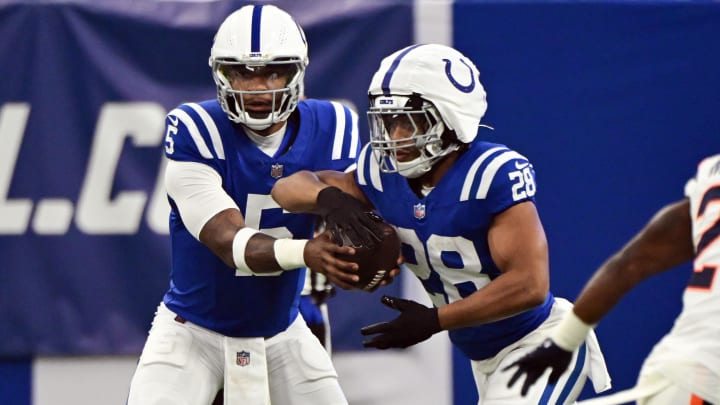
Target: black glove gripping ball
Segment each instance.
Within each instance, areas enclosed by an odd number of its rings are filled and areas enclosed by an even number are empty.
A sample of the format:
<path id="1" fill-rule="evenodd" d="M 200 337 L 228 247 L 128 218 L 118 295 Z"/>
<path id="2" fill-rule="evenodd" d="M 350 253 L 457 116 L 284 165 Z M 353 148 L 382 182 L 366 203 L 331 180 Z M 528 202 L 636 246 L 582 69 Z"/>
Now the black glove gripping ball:
<path id="1" fill-rule="evenodd" d="M 386 278 L 390 270 L 397 267 L 397 259 L 400 254 L 400 240 L 394 228 L 377 215 L 371 212 L 367 212 L 366 215 L 378 224 L 380 240 L 371 247 L 362 245 L 358 246 L 354 246 L 349 237 L 343 233 L 339 235 L 335 234 L 335 242 L 341 246 L 352 246 L 357 252 L 353 255 L 338 255 L 337 257 L 343 260 L 356 263 L 360 266 L 357 273 L 361 279 L 354 286 L 359 289 L 370 292 L 375 290 L 379 286 L 381 281 Z"/>

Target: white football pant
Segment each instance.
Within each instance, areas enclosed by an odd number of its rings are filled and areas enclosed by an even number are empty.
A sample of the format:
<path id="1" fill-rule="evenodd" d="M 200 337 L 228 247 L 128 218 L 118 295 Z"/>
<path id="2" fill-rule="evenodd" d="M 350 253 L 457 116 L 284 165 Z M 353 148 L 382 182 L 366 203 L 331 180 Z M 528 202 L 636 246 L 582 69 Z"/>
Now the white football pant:
<path id="1" fill-rule="evenodd" d="M 574 404 L 581 392 L 589 375 L 592 379 L 595 391 L 600 392 L 610 387 L 610 378 L 594 332 L 591 332 L 583 345 L 575 351 L 567 369 L 554 385 L 548 384 L 550 369 L 531 386 L 526 396 L 522 398 L 520 388 L 525 380 L 525 376 L 520 378 L 511 389 L 506 386 L 516 367 L 506 371 L 502 370 L 536 348 L 548 336 L 548 331 L 558 323 L 566 312 L 572 309 L 572 305 L 567 300 L 556 297 L 548 319 L 535 330 L 513 344 L 505 348 L 494 357 L 480 361 L 471 361 L 472 369 L 479 395 L 479 405 L 557 405 Z"/>
<path id="2" fill-rule="evenodd" d="M 157 311 L 147 340 L 131 383 L 127 405 L 210 405 L 218 390 L 224 387 L 225 405 L 245 404 L 252 405 L 264 405 L 270 403 L 281 405 L 346 405 L 347 401 L 339 385 L 337 375 L 327 353 L 299 315 L 287 330 L 267 339 L 257 338 L 251 339 L 229 338 L 186 321 L 182 323 L 176 320 L 176 315 L 161 303 Z M 256 352 L 258 343 L 264 349 Z M 253 347 L 246 351 L 242 347 Z"/>

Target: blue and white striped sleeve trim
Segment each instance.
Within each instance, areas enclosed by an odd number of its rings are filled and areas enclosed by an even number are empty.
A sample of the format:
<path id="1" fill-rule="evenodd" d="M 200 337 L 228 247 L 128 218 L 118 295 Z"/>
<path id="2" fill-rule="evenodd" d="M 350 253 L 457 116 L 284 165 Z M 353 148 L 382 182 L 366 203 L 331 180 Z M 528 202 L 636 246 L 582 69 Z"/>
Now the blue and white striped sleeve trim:
<path id="1" fill-rule="evenodd" d="M 194 119 L 184 110 L 180 108 L 175 108 L 167 115 L 177 117 L 186 127 L 201 156 L 206 159 L 213 159 L 214 157 L 207 143 L 203 137 L 200 128 Z M 225 157 L 224 150 L 219 131 L 212 118 L 199 104 L 189 102 L 188 106 L 199 116 L 202 127 L 208 134 L 210 138 L 215 157 L 224 161 Z"/>
<path id="2" fill-rule="evenodd" d="M 334 101 L 331 101 L 336 117 L 336 123 L 335 132 L 333 140 L 332 159 L 336 160 L 344 158 L 343 153 L 345 137 L 348 125 L 350 126 L 350 139 L 349 152 L 346 158 L 355 158 L 359 139 L 357 124 L 358 117 L 356 113 L 342 104 Z"/>
<path id="3" fill-rule="evenodd" d="M 212 118 L 205 109 L 202 108 L 199 104 L 195 103 L 186 104 L 193 109 L 200 117 L 208 132 L 210 136 L 213 147 L 218 159 L 225 160 L 224 148 L 222 142 L 219 131 Z"/>
<path id="4" fill-rule="evenodd" d="M 375 189 L 381 192 L 383 191 L 379 165 L 377 161 L 373 156 L 370 144 L 366 144 L 361 151 L 357 164 L 357 174 L 358 184 L 363 185 L 368 185 L 368 173 L 370 182 Z"/>
<path id="5" fill-rule="evenodd" d="M 473 199 L 485 199 L 488 193 L 496 174 L 501 166 L 510 160 L 517 159 L 527 160 L 524 156 L 514 151 L 501 147 L 496 147 L 488 150 L 479 156 L 472 165 L 464 181 L 460 197 L 460 201 L 466 201 L 470 199 L 472 187 L 477 183 L 478 175 L 478 171 L 485 161 L 490 161 L 485 167 L 479 177 L 479 183 Z"/>
<path id="6" fill-rule="evenodd" d="M 357 112 L 350 108 L 347 108 L 350 114 L 351 120 L 351 138 L 350 153 L 349 157 L 353 159 L 357 157 L 358 146 L 359 142 L 358 123 L 358 116 Z"/>

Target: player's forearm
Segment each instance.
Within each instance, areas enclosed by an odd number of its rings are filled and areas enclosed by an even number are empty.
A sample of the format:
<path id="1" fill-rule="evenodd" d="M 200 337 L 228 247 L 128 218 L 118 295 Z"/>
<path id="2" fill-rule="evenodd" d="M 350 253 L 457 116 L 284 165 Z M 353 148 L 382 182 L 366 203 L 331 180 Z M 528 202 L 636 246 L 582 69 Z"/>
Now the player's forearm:
<path id="1" fill-rule="evenodd" d="M 689 208 L 689 201 L 685 199 L 665 207 L 656 214 L 642 230 L 619 251 L 612 256 L 597 270 L 576 301 L 575 312 L 587 324 L 596 324 L 621 300 L 623 296 L 639 283 L 654 275 L 665 271 L 692 259 L 695 251 L 692 244 Z"/>
<path id="2" fill-rule="evenodd" d="M 307 266 L 304 260 L 304 251 L 308 240 L 300 239 L 276 239 L 261 233 L 256 233 L 248 242 L 243 252 L 239 252 L 234 245 L 234 261 L 236 265 L 238 261 L 237 254 L 244 254 L 244 261 L 246 265 L 255 274 L 272 273 L 285 270 L 291 270 Z"/>
<path id="3" fill-rule="evenodd" d="M 575 303 L 573 310 L 565 314 L 561 322 L 551 330 L 549 338 L 560 348 L 567 351 L 573 351 L 583 343 L 591 329 L 620 301 L 622 297 L 643 279 L 639 271 L 629 271 L 627 267 L 630 263 L 621 251 L 606 261 L 588 283 Z"/>
<path id="4" fill-rule="evenodd" d="M 320 181 L 317 175 L 309 171 L 300 171 L 288 177 L 280 179 L 276 182 L 272 190 L 271 194 L 274 200 L 283 208 L 291 212 L 315 212 L 318 193 L 329 185 Z"/>
<path id="5" fill-rule="evenodd" d="M 618 253 L 605 262 L 586 285 L 577 299 L 574 306 L 574 312 L 585 323 L 591 325 L 597 324 L 622 298 L 628 292 L 644 279 L 641 273 L 629 266 L 620 253 Z"/>
<path id="6" fill-rule="evenodd" d="M 305 266 L 303 253 L 305 240 L 276 239 L 250 228 L 246 227 L 239 211 L 232 209 L 228 209 L 217 214 L 207 222 L 200 233 L 200 241 L 204 244 L 230 268 L 242 271 L 247 274 L 253 273 L 257 274 L 270 273 L 297 268 Z"/>
<path id="7" fill-rule="evenodd" d="M 565 316 L 562 321 L 551 333 L 551 339 L 560 347 L 566 350 L 572 350 L 580 345 L 589 330 L 596 324 L 631 290 L 638 284 L 649 277 L 674 267 L 692 258 L 693 254 L 689 208 L 689 203 L 686 199 L 669 205 L 658 212 L 641 231 L 626 244 L 621 250 L 614 254 L 597 270 L 576 301 L 573 311 Z"/>
<path id="8" fill-rule="evenodd" d="M 485 287 L 466 298 L 443 307 L 439 308 L 439 315 L 440 323 L 443 329 L 449 330 L 472 326 L 501 320 L 541 305 L 546 298 L 549 290 L 547 279 L 539 275 L 533 276 L 524 272 L 514 272 L 510 271 L 503 274 L 494 280 Z"/>

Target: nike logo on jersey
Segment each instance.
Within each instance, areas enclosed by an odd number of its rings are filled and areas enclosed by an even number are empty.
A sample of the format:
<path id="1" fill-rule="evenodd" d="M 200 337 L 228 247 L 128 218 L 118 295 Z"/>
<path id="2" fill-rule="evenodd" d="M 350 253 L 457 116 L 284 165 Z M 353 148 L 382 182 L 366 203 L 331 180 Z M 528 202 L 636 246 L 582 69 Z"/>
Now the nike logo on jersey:
<path id="1" fill-rule="evenodd" d="M 522 163 L 522 164 L 516 161 L 517 162 L 514 162 L 516 169 L 521 170 L 528 166 L 529 164 L 528 162 Z"/>
<path id="2" fill-rule="evenodd" d="M 169 114 L 168 118 L 170 121 L 172 126 L 177 126 L 179 122 L 179 120 L 176 116 L 170 115 Z"/>

